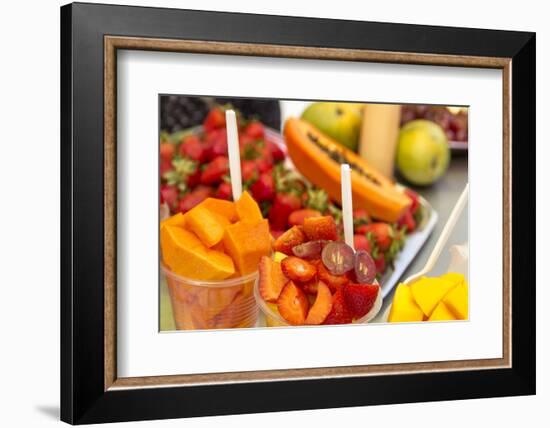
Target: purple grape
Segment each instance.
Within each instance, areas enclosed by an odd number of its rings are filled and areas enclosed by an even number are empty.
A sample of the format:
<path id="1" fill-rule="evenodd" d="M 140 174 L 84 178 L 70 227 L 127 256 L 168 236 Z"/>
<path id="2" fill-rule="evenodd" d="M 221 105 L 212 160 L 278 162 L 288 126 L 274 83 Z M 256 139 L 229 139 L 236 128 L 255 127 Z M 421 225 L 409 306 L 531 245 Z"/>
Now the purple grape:
<path id="1" fill-rule="evenodd" d="M 322 262 L 332 275 L 342 275 L 354 268 L 354 250 L 346 244 L 342 242 L 330 242 L 322 249 Z"/>
<path id="2" fill-rule="evenodd" d="M 322 240 L 314 240 L 300 244 L 292 248 L 294 255 L 301 258 L 308 258 L 308 259 L 321 257 L 320 256 L 324 246 L 330 241 Z"/>
<path id="3" fill-rule="evenodd" d="M 371 256 L 367 251 L 363 250 L 358 250 L 355 255 L 355 264 L 354 269 L 357 282 L 363 284 L 372 284 L 376 275 L 377 271 L 375 263 Z"/>

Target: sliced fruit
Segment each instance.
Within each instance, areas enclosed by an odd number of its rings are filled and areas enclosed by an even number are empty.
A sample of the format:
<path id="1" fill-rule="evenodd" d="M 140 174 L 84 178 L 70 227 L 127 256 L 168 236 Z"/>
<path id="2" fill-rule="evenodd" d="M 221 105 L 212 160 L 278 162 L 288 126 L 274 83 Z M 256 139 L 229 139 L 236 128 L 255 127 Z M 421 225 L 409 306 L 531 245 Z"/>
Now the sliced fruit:
<path id="1" fill-rule="evenodd" d="M 439 302 L 435 309 L 433 311 L 431 315 L 428 319 L 428 321 L 445 321 L 454 320 L 456 319 L 454 315 L 449 309 L 445 303 L 441 302 Z"/>
<path id="2" fill-rule="evenodd" d="M 341 287 L 349 282 L 349 278 L 345 275 L 334 275 L 329 272 L 323 263 L 319 261 L 316 266 L 317 266 L 317 271 L 319 280 L 325 283 L 330 289 L 334 293 Z"/>
<path id="3" fill-rule="evenodd" d="M 279 262 L 281 262 L 285 257 L 286 259 L 287 255 L 281 252 L 276 251 L 273 257 L 274 261 Z"/>
<path id="4" fill-rule="evenodd" d="M 199 204 L 186 213 L 186 225 L 187 229 L 195 233 L 207 247 L 211 247 L 219 243 L 222 239 L 224 235 L 225 229 L 230 223 L 228 219 L 222 215 L 210 210 L 201 204 Z"/>
<path id="5" fill-rule="evenodd" d="M 303 224 L 304 232 L 308 240 L 332 240 L 334 241 L 338 239 L 338 234 L 336 225 L 333 216 L 322 216 L 320 217 L 309 217 L 305 218 Z"/>
<path id="6" fill-rule="evenodd" d="M 288 224 L 292 226 L 297 225 L 303 225 L 305 219 L 311 217 L 319 217 L 322 215 L 319 211 L 312 209 L 301 209 L 295 211 L 291 213 L 288 219 Z"/>
<path id="7" fill-rule="evenodd" d="M 178 213 L 160 222 L 160 228 L 164 227 L 165 226 L 170 226 L 185 227 L 185 215 L 181 213 Z"/>
<path id="8" fill-rule="evenodd" d="M 285 286 L 281 292 L 277 302 L 278 311 L 283 318 L 291 325 L 303 325 L 306 319 L 309 307 L 309 302 L 305 293 L 290 280 Z"/>
<path id="9" fill-rule="evenodd" d="M 322 324 L 328 325 L 333 324 L 347 324 L 352 322 L 352 315 L 349 309 L 346 304 L 342 289 L 339 289 L 333 296 L 332 304 L 332 308 L 330 312 Z"/>
<path id="10" fill-rule="evenodd" d="M 302 244 L 306 239 L 305 235 L 302 230 L 299 226 L 293 226 L 276 239 L 273 246 L 275 251 L 281 252 L 287 255 L 292 255 L 292 249 L 296 246 Z"/>
<path id="11" fill-rule="evenodd" d="M 389 322 L 405 322 L 422 321 L 424 318 L 424 314 L 421 308 L 418 306 L 413 298 L 410 287 L 405 284 L 399 284 L 396 290 L 388 319 Z"/>
<path id="12" fill-rule="evenodd" d="M 230 201 L 213 198 L 209 197 L 199 204 L 204 207 L 225 217 L 232 223 L 238 220 L 237 210 L 234 203 Z"/>
<path id="13" fill-rule="evenodd" d="M 411 199 L 396 188 L 395 184 L 372 167 L 355 153 L 343 147 L 308 123 L 299 119 L 291 118 L 285 122 L 284 134 L 288 152 L 295 166 L 307 179 L 318 187 L 326 190 L 331 198 L 337 201 L 341 201 L 340 171 L 340 163 L 346 162 L 352 165 L 351 179 L 354 205 L 365 207 L 370 215 L 383 221 L 396 222 L 411 204 Z"/>
<path id="14" fill-rule="evenodd" d="M 262 298 L 268 302 L 276 302 L 282 289 L 288 280 L 285 277 L 281 269 L 281 264 L 273 260 L 268 256 L 262 256 L 259 265 L 259 291 Z"/>
<path id="15" fill-rule="evenodd" d="M 377 272 L 375 263 L 368 251 L 360 250 L 355 253 L 354 268 L 355 276 L 358 283 L 365 284 L 371 284 L 374 280 L 376 276 Z"/>
<path id="16" fill-rule="evenodd" d="M 262 256 L 269 255 L 271 251 L 271 234 L 270 236 L 268 221 L 264 219 L 259 222 L 254 223 L 242 220 L 230 225 L 225 229 L 225 233 L 223 239 L 223 243 L 227 253 L 231 256 L 240 274 L 243 275 L 256 271 L 260 260 Z"/>
<path id="17" fill-rule="evenodd" d="M 448 293 L 447 293 L 443 299 L 443 301 L 449 309 L 454 315 L 457 319 L 466 320 L 468 317 L 468 285 L 466 281 L 460 283 Z"/>
<path id="18" fill-rule="evenodd" d="M 317 282 L 317 296 L 306 317 L 305 323 L 311 325 L 319 325 L 323 323 L 332 309 L 332 294 L 330 290 L 327 285 L 322 282 Z"/>
<path id="19" fill-rule="evenodd" d="M 349 246 L 343 242 L 330 242 L 322 249 L 322 262 L 331 274 L 336 275 L 342 275 L 354 268 L 355 259 L 354 258 L 354 250 Z"/>
<path id="20" fill-rule="evenodd" d="M 165 264 L 175 273 L 182 276 L 199 280 L 219 280 L 228 278 L 235 273 L 235 269 L 233 261 L 229 256 L 218 251 L 212 250 L 207 248 L 196 235 L 182 228 L 174 226 L 166 226 L 161 229 L 161 245 L 162 257 Z"/>
<path id="21" fill-rule="evenodd" d="M 293 247 L 292 251 L 294 255 L 301 258 L 312 259 L 317 259 L 321 257 L 322 250 L 326 244 L 331 241 L 319 240 L 305 242 L 304 243 Z"/>
<path id="22" fill-rule="evenodd" d="M 373 307 L 381 287 L 375 284 L 346 284 L 342 289 L 346 305 L 349 309 L 354 319 L 358 319 L 364 317 Z"/>
<path id="23" fill-rule="evenodd" d="M 235 206 L 239 219 L 249 222 L 253 222 L 253 223 L 261 221 L 263 219 L 261 211 L 257 203 L 247 191 L 244 191 L 239 199 L 235 202 Z"/>
<path id="24" fill-rule="evenodd" d="M 307 282 L 299 284 L 303 291 L 309 296 L 316 296 L 318 291 L 318 282 L 317 278 L 314 277 L 313 279 Z"/>
<path id="25" fill-rule="evenodd" d="M 293 256 L 289 256 L 284 259 L 281 263 L 282 272 L 284 273 L 286 277 L 293 281 L 303 283 L 311 280 L 317 274 L 317 269 L 311 264 L 305 260 L 298 257 Z"/>
<path id="26" fill-rule="evenodd" d="M 454 283 L 443 278 L 433 277 L 422 277 L 410 285 L 411 292 L 414 299 L 425 315 L 429 317 L 437 305 L 443 298 L 455 285 Z"/>
<path id="27" fill-rule="evenodd" d="M 456 285 L 458 285 L 461 283 L 465 282 L 465 279 L 463 274 L 452 272 L 447 272 L 439 277 L 450 281 Z"/>

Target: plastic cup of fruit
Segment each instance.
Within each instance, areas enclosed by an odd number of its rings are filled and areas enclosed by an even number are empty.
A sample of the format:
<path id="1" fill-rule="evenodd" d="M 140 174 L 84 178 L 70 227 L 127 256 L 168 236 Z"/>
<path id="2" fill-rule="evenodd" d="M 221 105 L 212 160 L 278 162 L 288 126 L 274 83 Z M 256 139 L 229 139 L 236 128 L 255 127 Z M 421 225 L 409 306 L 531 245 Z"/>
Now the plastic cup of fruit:
<path id="1" fill-rule="evenodd" d="M 276 303 L 270 303 L 265 301 L 261 296 L 259 290 L 259 281 L 257 279 L 254 285 L 254 296 L 257 304 L 265 319 L 266 327 L 278 327 L 291 326 L 278 312 Z M 367 323 L 375 317 L 381 309 L 383 301 L 382 297 L 381 288 L 378 293 L 377 298 L 372 308 L 366 315 L 361 318 L 354 320 L 352 324 L 363 324 Z"/>
<path id="2" fill-rule="evenodd" d="M 162 262 L 161 267 L 167 282 L 175 322 L 177 330 L 225 329 L 234 328 L 247 328 L 256 326 L 258 318 L 258 310 L 254 296 L 253 289 L 258 276 L 258 271 L 239 277 L 213 281 L 196 280 L 180 276 L 169 270 Z"/>

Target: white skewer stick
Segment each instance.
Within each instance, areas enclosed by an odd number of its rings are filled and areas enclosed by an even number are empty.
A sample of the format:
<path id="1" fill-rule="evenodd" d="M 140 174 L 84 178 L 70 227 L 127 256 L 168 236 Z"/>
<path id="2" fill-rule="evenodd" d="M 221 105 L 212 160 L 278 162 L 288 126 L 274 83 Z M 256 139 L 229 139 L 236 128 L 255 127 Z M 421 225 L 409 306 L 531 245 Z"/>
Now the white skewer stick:
<path id="1" fill-rule="evenodd" d="M 342 214 L 344 230 L 345 243 L 354 249 L 353 235 L 354 237 L 353 228 L 353 209 L 352 196 L 351 175 L 350 166 L 347 164 L 341 164 L 341 188 L 342 210 Z"/>
<path id="2" fill-rule="evenodd" d="M 232 110 L 226 110 L 226 127 L 228 148 L 229 164 L 233 200 L 235 201 L 239 199 L 242 193 L 241 163 L 240 162 L 240 149 L 239 145 L 237 124 L 235 112 Z"/>
<path id="3" fill-rule="evenodd" d="M 416 281 L 431 271 L 435 265 L 458 220 L 464 208 L 468 201 L 469 185 L 467 183 L 461 195 L 457 201 L 442 231 L 440 236 L 433 249 L 423 269 L 407 278 L 404 282 L 406 284 L 410 284 Z"/>

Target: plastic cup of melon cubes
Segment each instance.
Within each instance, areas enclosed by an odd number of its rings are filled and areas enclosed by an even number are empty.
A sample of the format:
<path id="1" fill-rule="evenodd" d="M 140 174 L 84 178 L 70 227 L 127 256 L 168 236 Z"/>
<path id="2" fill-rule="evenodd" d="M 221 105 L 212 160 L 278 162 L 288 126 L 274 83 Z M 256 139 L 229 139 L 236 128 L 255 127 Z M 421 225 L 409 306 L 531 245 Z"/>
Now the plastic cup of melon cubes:
<path id="1" fill-rule="evenodd" d="M 247 328 L 256 326 L 258 318 L 258 310 L 254 296 L 253 289 L 258 275 L 258 271 L 239 277 L 213 281 L 195 280 L 180 276 L 169 270 L 165 265 L 161 263 L 161 268 L 167 282 L 175 322 L 177 330 L 227 329 L 232 328 Z"/>
<path id="2" fill-rule="evenodd" d="M 267 302 L 261 297 L 259 289 L 259 281 L 256 279 L 254 286 L 254 296 L 257 304 L 265 320 L 266 327 L 282 327 L 291 326 L 278 312 L 276 303 L 271 303 Z M 366 315 L 359 319 L 354 320 L 352 324 L 363 324 L 367 323 L 377 315 L 381 308 L 383 302 L 381 290 L 379 290 L 376 300 L 371 310 Z"/>

